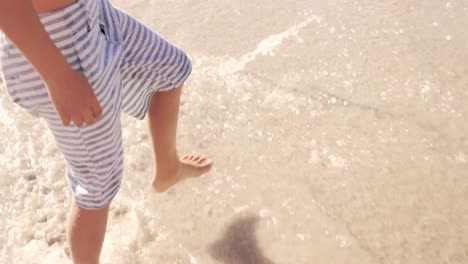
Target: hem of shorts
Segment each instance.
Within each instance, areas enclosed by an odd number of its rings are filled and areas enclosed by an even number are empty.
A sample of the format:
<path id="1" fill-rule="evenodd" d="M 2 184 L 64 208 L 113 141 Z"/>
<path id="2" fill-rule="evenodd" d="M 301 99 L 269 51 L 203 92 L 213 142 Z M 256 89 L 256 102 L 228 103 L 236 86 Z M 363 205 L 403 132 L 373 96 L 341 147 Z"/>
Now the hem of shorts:
<path id="1" fill-rule="evenodd" d="M 189 70 L 185 76 L 174 83 L 172 82 L 168 85 L 167 86 L 168 88 L 159 89 L 152 92 L 148 98 L 146 104 L 145 103 L 146 107 L 144 109 L 143 113 L 141 116 L 137 117 L 138 120 L 142 120 L 145 118 L 148 111 L 150 102 L 152 97 L 155 93 L 162 92 L 160 93 L 167 92 L 168 92 L 176 89 L 183 85 L 190 76 L 192 72 L 192 67 L 190 64 L 190 68 Z"/>
<path id="2" fill-rule="evenodd" d="M 81 203 L 75 199 L 74 202 L 80 209 L 90 210 L 91 211 L 95 211 L 103 209 L 111 204 L 111 203 L 113 199 L 112 199 L 104 204 L 105 205 L 93 207 L 86 206 Z"/>
<path id="3" fill-rule="evenodd" d="M 113 200 L 120 191 L 119 189 L 115 194 L 111 197 L 101 206 L 90 207 L 82 204 L 79 200 L 76 199 L 76 197 L 73 197 L 73 201 L 79 208 L 87 210 L 94 210 L 92 211 L 100 210 L 108 206 L 112 203 Z M 120 190 L 120 185 L 119 188 Z"/>

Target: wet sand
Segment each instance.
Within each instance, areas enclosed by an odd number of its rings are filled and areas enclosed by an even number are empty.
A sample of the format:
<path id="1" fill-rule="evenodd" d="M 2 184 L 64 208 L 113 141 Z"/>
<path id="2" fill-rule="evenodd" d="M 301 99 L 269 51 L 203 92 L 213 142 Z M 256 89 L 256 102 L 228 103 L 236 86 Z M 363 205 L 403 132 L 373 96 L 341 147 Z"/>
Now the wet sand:
<path id="1" fill-rule="evenodd" d="M 315 1 L 145 1 L 114 1 L 119 6 L 188 52 L 193 61 L 193 72 L 186 85 L 182 104 L 178 138 L 181 153 L 194 151 L 211 155 L 216 167 L 202 179 L 186 181 L 165 194 L 155 194 L 148 188 L 153 172 L 150 144 L 145 123 L 123 116 L 125 155 L 125 173 L 121 191 L 113 202 L 102 259 L 104 263 L 185 263 L 264 264 L 301 263 L 468 264 L 468 142 L 467 132 L 468 100 L 468 1 L 462 1 Z M 43 122 L 38 122 L 12 104 L 2 91 L 0 97 L 0 211 L 0 263 L 67 263 L 64 220 L 71 197 L 64 175 L 64 162 Z"/>

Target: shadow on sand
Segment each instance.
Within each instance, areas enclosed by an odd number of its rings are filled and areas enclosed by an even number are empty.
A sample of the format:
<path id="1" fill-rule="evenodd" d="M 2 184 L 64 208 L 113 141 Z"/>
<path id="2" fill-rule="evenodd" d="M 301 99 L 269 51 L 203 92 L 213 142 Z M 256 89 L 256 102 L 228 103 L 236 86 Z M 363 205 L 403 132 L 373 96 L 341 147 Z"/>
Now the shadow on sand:
<path id="1" fill-rule="evenodd" d="M 255 235 L 259 220 L 258 216 L 251 214 L 243 215 L 233 220 L 226 229 L 221 238 L 215 241 L 210 245 L 209 250 L 210 255 L 215 259 L 226 264 L 273 264 L 275 263 L 266 257 L 259 246 Z"/>

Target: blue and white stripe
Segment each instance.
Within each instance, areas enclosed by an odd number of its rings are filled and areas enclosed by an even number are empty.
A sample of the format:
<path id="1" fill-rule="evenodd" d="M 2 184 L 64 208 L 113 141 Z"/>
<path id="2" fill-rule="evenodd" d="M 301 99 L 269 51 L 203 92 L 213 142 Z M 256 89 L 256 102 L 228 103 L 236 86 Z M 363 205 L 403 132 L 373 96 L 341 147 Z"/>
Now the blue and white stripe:
<path id="1" fill-rule="evenodd" d="M 141 120 L 145 116 L 153 93 L 171 90 L 182 85 L 191 72 L 191 64 L 186 54 L 128 15 L 112 6 L 107 0 L 79 0 L 78 2 L 61 10 L 40 15 L 40 19 L 51 38 L 73 68 L 86 76 L 94 91 L 103 109 L 103 114 L 93 125 L 81 127 L 63 125 L 48 96 L 47 88 L 39 75 L 19 51 L 9 41 L 5 36 L 0 36 L 0 69 L 8 92 L 12 100 L 35 116 L 44 118 L 67 162 L 67 176 L 72 187 L 76 203 L 82 208 L 97 209 L 106 206 L 118 192 L 123 172 L 123 154 L 120 115 L 121 111 Z"/>

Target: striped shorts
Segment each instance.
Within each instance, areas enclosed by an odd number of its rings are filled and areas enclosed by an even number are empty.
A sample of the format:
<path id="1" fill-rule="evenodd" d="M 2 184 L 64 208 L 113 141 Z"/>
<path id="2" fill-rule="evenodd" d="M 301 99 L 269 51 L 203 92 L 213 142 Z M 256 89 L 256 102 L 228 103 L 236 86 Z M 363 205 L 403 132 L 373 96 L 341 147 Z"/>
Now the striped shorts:
<path id="1" fill-rule="evenodd" d="M 149 102 L 153 93 L 171 90 L 182 85 L 191 72 L 191 63 L 186 54 L 128 15 L 112 6 L 107 0 L 80 0 L 76 3 L 60 10 L 40 15 L 40 19 L 49 35 L 74 70 L 82 72 L 87 78 L 103 109 L 102 115 L 93 125 L 80 127 L 73 125 L 63 127 L 61 120 L 49 98 L 47 90 L 40 76 L 24 57 L 4 35 L 0 35 L 0 70 L 7 92 L 14 102 L 36 117 L 45 119 L 54 137 L 58 147 L 65 157 L 67 164 L 66 174 L 73 191 L 75 202 L 81 207 L 87 209 L 99 209 L 109 204 L 119 189 L 123 172 L 123 154 L 120 115 L 121 111 L 139 119 L 143 119 L 149 106 Z"/>

